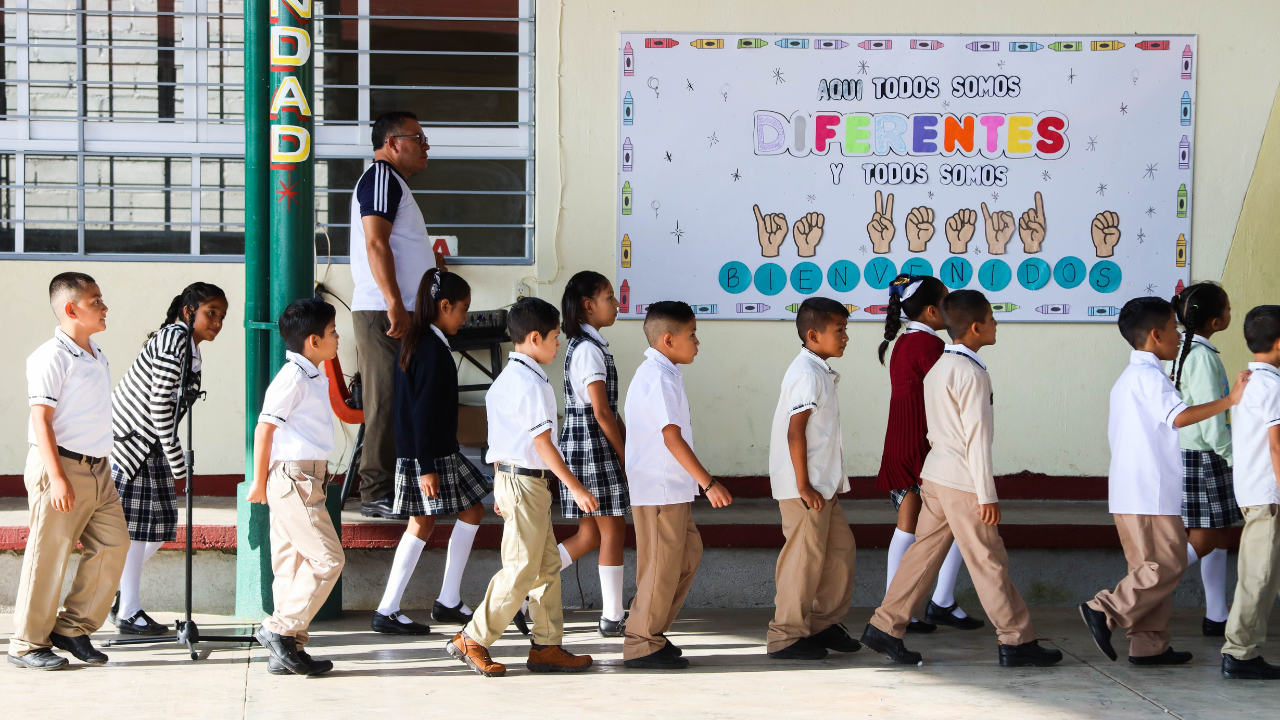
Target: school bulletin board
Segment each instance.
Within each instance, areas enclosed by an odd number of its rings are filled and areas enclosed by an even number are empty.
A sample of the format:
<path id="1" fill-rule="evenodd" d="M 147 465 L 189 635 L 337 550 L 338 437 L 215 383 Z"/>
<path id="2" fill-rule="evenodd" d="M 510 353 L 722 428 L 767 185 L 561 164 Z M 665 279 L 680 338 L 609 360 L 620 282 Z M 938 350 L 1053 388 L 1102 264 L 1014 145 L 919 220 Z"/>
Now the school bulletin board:
<path id="1" fill-rule="evenodd" d="M 617 279 L 623 318 L 642 318 L 649 302 L 684 299 L 705 319 L 793 319 L 799 303 L 812 294 L 833 297 L 853 308 L 852 320 L 882 321 L 890 283 L 899 272 L 934 275 L 951 288 L 982 289 L 1005 322 L 1114 322 L 1120 306 L 1136 295 L 1170 296 L 1189 280 L 1197 49 L 1196 36 L 951 36 L 749 35 L 708 33 L 623 33 L 618 43 Z"/>

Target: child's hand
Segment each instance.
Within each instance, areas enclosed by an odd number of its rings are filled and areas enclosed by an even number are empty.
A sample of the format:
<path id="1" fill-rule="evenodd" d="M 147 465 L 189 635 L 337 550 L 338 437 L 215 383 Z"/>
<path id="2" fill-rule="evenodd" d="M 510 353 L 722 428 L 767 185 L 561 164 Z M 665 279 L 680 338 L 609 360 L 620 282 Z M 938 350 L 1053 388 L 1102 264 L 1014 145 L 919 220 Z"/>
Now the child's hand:
<path id="1" fill-rule="evenodd" d="M 496 515 L 500 517 L 503 515 L 502 511 L 499 505 L 495 503 L 493 509 Z"/>
<path id="2" fill-rule="evenodd" d="M 599 503 L 596 497 L 590 492 L 579 485 L 580 486 L 571 491 L 575 502 L 582 511 L 588 513 L 593 512 L 599 507 Z"/>
<path id="3" fill-rule="evenodd" d="M 719 508 L 726 507 L 732 503 L 732 498 L 729 492 L 718 482 L 714 482 L 703 492 L 714 507 Z"/>
<path id="4" fill-rule="evenodd" d="M 1244 389 L 1248 383 L 1251 375 L 1251 371 L 1243 371 L 1238 374 L 1237 382 L 1228 397 L 1232 406 L 1237 405 L 1241 400 Z"/>
<path id="5" fill-rule="evenodd" d="M 987 504 L 980 504 L 978 514 L 979 518 L 984 524 L 991 525 L 996 525 L 1000 522 L 1001 514 L 999 502 Z"/>
<path id="6" fill-rule="evenodd" d="M 75 493 L 67 478 L 51 474 L 50 477 L 50 498 L 52 506 L 59 512 L 68 513 L 73 509 L 75 502 Z"/>
<path id="7" fill-rule="evenodd" d="M 254 482 L 251 487 L 247 495 L 247 499 L 250 503 L 263 504 L 268 504 L 265 483 Z"/>
<path id="8" fill-rule="evenodd" d="M 806 485 L 805 487 L 798 488 L 801 498 L 809 509 L 817 511 L 821 511 L 825 505 L 825 501 L 821 494 L 816 491 L 810 486 Z"/>
<path id="9" fill-rule="evenodd" d="M 438 473 L 425 473 L 420 475 L 420 487 L 423 494 L 427 497 L 434 499 L 439 499 L 439 494 L 440 482 Z"/>

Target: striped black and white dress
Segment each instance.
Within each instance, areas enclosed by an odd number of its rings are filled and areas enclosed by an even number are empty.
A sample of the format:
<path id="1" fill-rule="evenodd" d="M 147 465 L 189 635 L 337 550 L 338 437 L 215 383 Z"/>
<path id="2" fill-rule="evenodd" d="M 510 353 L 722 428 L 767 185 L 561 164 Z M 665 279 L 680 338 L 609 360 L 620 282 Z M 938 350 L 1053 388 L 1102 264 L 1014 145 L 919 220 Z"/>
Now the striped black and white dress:
<path id="1" fill-rule="evenodd" d="M 175 541 L 178 516 L 174 479 L 185 479 L 187 474 L 183 448 L 179 439 L 177 410 L 178 388 L 184 364 L 188 364 L 187 385 L 189 392 L 198 392 L 201 379 L 199 350 L 192 343 L 186 325 L 179 323 L 165 326 L 148 339 L 142 350 L 112 394 L 112 421 L 115 440 L 111 456 L 112 476 L 123 505 L 131 540 L 154 542 Z"/>

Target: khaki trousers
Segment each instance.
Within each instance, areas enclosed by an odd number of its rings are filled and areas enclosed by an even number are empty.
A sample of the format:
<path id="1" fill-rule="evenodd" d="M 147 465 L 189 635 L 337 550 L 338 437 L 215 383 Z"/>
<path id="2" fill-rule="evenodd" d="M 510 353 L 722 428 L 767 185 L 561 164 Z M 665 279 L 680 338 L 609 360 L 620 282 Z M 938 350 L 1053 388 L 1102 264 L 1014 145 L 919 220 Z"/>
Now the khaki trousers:
<path id="1" fill-rule="evenodd" d="M 338 536 L 326 506 L 327 486 L 327 460 L 294 462 L 275 462 L 270 465 L 267 486 L 268 505 L 270 512 L 270 531 L 274 611 L 262 624 L 268 631 L 295 638 L 298 647 L 305 646 L 309 638 L 307 628 L 337 583 L 345 563 L 345 556 Z"/>
<path id="2" fill-rule="evenodd" d="M 367 503 L 387 497 L 394 489 L 396 454 L 393 417 L 394 373 L 401 347 L 400 340 L 386 335 L 390 327 L 390 322 L 385 311 L 356 311 L 351 313 L 358 356 L 358 368 L 361 375 L 365 433 L 359 471 L 361 500 Z"/>
<path id="3" fill-rule="evenodd" d="M 978 516 L 979 506 L 976 494 L 947 487 L 924 479 L 921 484 L 922 508 L 917 525 L 916 542 L 906 551 L 883 602 L 870 621 L 873 626 L 898 638 L 904 637 L 906 625 L 929 593 L 954 539 L 958 545 L 983 608 L 998 634 L 999 643 L 1006 645 L 1019 645 L 1036 639 L 1027 607 L 1008 576 L 1008 556 L 997 527 L 982 523 Z"/>
<path id="4" fill-rule="evenodd" d="M 561 563 L 551 519 L 552 494 L 548 484 L 556 480 L 497 471 L 494 488 L 495 505 L 501 510 L 504 523 L 501 545 L 502 569 L 491 579 L 483 603 L 474 612 L 472 620 L 464 629 L 467 636 L 487 648 L 498 640 L 528 597 L 533 624 L 530 638 L 538 645 L 561 645 L 563 638 L 563 614 L 560 577 Z"/>
<path id="5" fill-rule="evenodd" d="M 849 609 L 853 593 L 856 553 L 855 539 L 837 498 L 833 495 L 820 511 L 810 510 L 800 498 L 779 500 L 785 544 L 779 555 L 776 568 L 775 615 L 767 633 L 767 652 L 775 652 L 789 646 L 799 639 L 811 636 L 843 621 Z"/>
<path id="6" fill-rule="evenodd" d="M 110 463 L 104 460 L 91 467 L 85 462 L 58 457 L 76 498 L 72 510 L 66 514 L 53 508 L 50 498 L 50 479 L 37 447 L 30 447 L 23 476 L 29 499 L 30 530 L 23 559 L 14 613 L 14 633 L 9 642 L 8 654 L 19 657 L 34 649 L 51 647 L 50 632 L 72 637 L 91 634 L 100 628 L 107 616 L 123 570 L 129 546 L 127 526 L 120 501 L 110 475 Z M 59 613 L 59 599 L 68 561 L 78 542 L 84 547 L 72 586 Z"/>
<path id="7" fill-rule="evenodd" d="M 1268 627 L 1268 619 L 1280 586 L 1280 505 L 1269 505 L 1241 507 L 1246 522 L 1241 535 L 1238 559 L 1238 583 L 1226 627 L 1226 641 L 1220 651 L 1241 660 L 1248 660 L 1260 655 L 1259 648 L 1265 641 Z"/>
<path id="8" fill-rule="evenodd" d="M 1107 614 L 1109 628 L 1127 627 L 1130 644 L 1129 656 L 1134 657 L 1159 655 L 1169 648 L 1170 636 L 1167 628 L 1172 606 L 1172 596 L 1186 569 L 1187 555 L 1187 534 L 1180 516 L 1115 514 L 1114 518 L 1130 571 L 1113 590 L 1103 590 L 1087 603 L 1090 608 Z"/>
<path id="9" fill-rule="evenodd" d="M 637 592 L 631 605 L 624 643 L 624 660 L 647 656 L 666 646 L 664 635 L 671 627 L 687 595 L 699 565 L 703 548 L 701 538 L 692 516 L 692 502 L 658 506 L 634 506 L 632 510 L 636 539 L 637 571 Z"/>

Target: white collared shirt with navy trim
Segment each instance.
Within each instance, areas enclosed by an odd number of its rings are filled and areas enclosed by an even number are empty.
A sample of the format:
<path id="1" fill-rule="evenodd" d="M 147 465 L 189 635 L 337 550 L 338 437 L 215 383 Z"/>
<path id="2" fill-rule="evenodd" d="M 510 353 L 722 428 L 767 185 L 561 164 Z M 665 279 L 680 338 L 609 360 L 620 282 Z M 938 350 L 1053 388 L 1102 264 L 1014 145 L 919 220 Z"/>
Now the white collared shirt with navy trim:
<path id="1" fill-rule="evenodd" d="M 1252 373 L 1242 395 L 1241 401 L 1233 409 L 1231 436 L 1234 456 L 1233 481 L 1236 500 L 1240 507 L 1280 504 L 1280 484 L 1271 459 L 1269 433 L 1271 428 L 1280 425 L 1280 370 L 1268 363 L 1250 362 L 1247 367 Z"/>
<path id="2" fill-rule="evenodd" d="M 624 410 L 627 429 L 625 444 L 625 464 L 632 506 L 657 506 L 692 502 L 699 492 L 698 484 L 666 447 L 663 430 L 667 425 L 676 425 L 686 443 L 693 448 L 693 438 L 689 406 L 681 370 L 657 349 L 649 348 L 644 353 L 647 358 L 638 368 L 628 388 Z"/>
<path id="3" fill-rule="evenodd" d="M 1109 511 L 1114 514 L 1160 515 L 1180 515 L 1183 495 L 1183 465 L 1175 419 L 1186 407 L 1155 354 L 1136 350 L 1131 352 L 1130 362 L 1111 389 L 1108 433 L 1111 455 L 1109 471 Z"/>
<path id="4" fill-rule="evenodd" d="M 978 354 L 963 344 L 946 344 L 944 347 L 944 354 L 953 354 L 962 355 L 967 357 L 974 362 L 985 371 L 989 370 Z"/>
<path id="5" fill-rule="evenodd" d="M 597 329 L 584 323 L 581 327 L 583 333 L 596 342 L 581 342 L 576 346 L 567 371 L 572 391 L 580 403 L 590 406 L 591 402 L 588 387 L 595 382 L 607 382 L 607 367 L 605 355 L 610 354 L 608 349 L 609 345 Z"/>
<path id="6" fill-rule="evenodd" d="M 97 343 L 90 339 L 91 353 L 78 346 L 61 328 L 56 328 L 52 339 L 41 345 L 27 358 L 26 369 L 29 405 L 46 405 L 54 408 L 52 423 L 56 443 L 63 448 L 95 458 L 107 458 L 113 447 L 110 367 L 107 358 Z M 33 419 L 28 419 L 28 440 L 31 445 L 37 444 Z"/>
<path id="7" fill-rule="evenodd" d="M 328 379 L 321 368 L 317 367 L 301 354 L 286 351 L 286 362 L 273 379 L 266 392 L 258 421 L 276 425 L 270 458 L 272 462 L 290 462 L 327 460 L 334 447 L 333 413 L 328 396 Z"/>
<path id="8" fill-rule="evenodd" d="M 903 335 L 915 332 L 925 332 L 937 337 L 939 337 L 936 331 L 928 325 L 914 320 L 911 320 L 906 323 Z"/>
<path id="9" fill-rule="evenodd" d="M 810 411 L 805 434 L 809 482 L 812 488 L 829 501 L 836 493 L 849 491 L 849 483 L 843 468 L 842 436 L 838 389 L 840 375 L 828 363 L 807 348 L 803 348 L 785 372 L 771 430 L 769 454 L 770 479 L 773 497 L 778 500 L 800 498 L 795 470 L 790 453 L 788 434 L 791 418 L 798 413 Z"/>
<path id="10" fill-rule="evenodd" d="M 507 464 L 530 469 L 551 469 L 537 451 L 533 440 L 544 433 L 550 432 L 551 446 L 557 445 L 557 407 L 554 391 L 545 373 L 537 361 L 525 354 L 513 351 L 509 355 L 507 364 L 485 393 L 489 448 L 485 461 Z"/>

